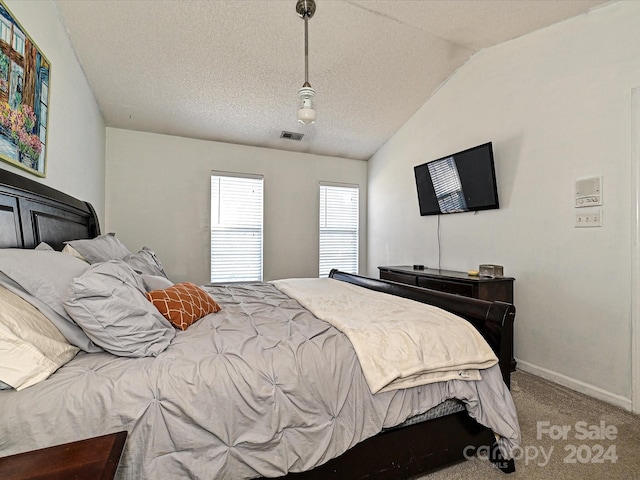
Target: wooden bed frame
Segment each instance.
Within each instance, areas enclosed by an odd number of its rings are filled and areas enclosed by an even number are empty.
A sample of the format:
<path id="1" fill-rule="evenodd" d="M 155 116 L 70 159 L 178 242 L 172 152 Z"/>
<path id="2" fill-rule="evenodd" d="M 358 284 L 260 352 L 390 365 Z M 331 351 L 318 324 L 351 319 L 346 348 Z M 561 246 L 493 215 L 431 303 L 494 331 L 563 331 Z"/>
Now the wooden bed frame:
<path id="1" fill-rule="evenodd" d="M 502 460 L 493 433 L 470 418 L 464 410 L 417 424 L 385 431 L 360 443 L 342 455 L 308 472 L 292 474 L 282 477 L 288 480 L 339 479 L 404 479 L 461 461 L 481 447 L 489 448 L 491 460 L 504 472 L 514 471 L 514 462 Z M 26 177 L 0 169 L 0 248 L 34 248 L 43 241 L 59 251 L 65 240 L 94 237 L 101 234 L 98 219 L 91 205 Z M 481 332 L 498 356 L 505 384 L 510 385 L 510 366 L 512 355 L 511 337 L 515 315 L 515 306 L 501 302 L 489 302 L 396 283 L 353 275 L 333 270 L 329 276 L 335 279 L 438 306 L 461 316 L 469 321 Z"/>

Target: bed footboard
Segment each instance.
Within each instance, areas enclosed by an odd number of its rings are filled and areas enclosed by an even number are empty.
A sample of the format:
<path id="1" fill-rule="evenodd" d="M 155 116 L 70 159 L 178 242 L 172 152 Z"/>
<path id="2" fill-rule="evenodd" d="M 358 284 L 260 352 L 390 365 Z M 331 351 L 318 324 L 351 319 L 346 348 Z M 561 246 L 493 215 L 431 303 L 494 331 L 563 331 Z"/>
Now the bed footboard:
<path id="1" fill-rule="evenodd" d="M 510 387 L 511 362 L 513 351 L 513 325 L 515 317 L 515 305 L 498 301 L 493 302 L 471 298 L 398 283 L 387 280 L 381 280 L 350 274 L 334 269 L 330 272 L 329 277 L 373 290 L 382 292 L 436 306 L 455 314 L 469 321 L 481 333 L 495 353 L 498 358 L 501 371 L 505 384 Z"/>

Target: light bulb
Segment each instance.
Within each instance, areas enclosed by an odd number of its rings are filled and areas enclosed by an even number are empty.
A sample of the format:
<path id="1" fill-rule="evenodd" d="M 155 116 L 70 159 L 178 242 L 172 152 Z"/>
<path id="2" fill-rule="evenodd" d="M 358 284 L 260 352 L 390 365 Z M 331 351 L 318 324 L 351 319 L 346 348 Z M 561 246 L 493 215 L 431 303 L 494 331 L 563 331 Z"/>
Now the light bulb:
<path id="1" fill-rule="evenodd" d="M 302 101 L 302 108 L 298 109 L 297 117 L 299 122 L 306 125 L 314 123 L 316 119 L 316 112 L 313 108 L 311 98 L 315 95 L 315 91 L 307 83 L 299 91 L 299 96 Z"/>
<path id="2" fill-rule="evenodd" d="M 297 117 L 299 122 L 306 125 L 314 123 L 316 119 L 316 112 L 313 108 L 309 107 L 303 106 L 304 107 L 298 110 Z"/>

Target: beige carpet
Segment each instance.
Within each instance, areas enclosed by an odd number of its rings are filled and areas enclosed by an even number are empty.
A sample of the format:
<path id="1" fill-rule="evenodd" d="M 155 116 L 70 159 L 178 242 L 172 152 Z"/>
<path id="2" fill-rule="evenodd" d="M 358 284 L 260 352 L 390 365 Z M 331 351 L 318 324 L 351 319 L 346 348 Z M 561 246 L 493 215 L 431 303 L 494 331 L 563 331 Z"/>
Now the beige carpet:
<path id="1" fill-rule="evenodd" d="M 506 475 L 499 471 L 484 458 L 475 458 L 418 478 L 422 480 L 482 480 L 486 479 L 507 480 L 523 479 L 532 480 L 542 479 L 547 480 L 571 479 L 582 480 L 640 480 L 640 416 L 631 413 L 519 370 L 512 375 L 512 392 L 518 413 L 522 436 L 522 452 L 516 460 L 516 473 Z"/>

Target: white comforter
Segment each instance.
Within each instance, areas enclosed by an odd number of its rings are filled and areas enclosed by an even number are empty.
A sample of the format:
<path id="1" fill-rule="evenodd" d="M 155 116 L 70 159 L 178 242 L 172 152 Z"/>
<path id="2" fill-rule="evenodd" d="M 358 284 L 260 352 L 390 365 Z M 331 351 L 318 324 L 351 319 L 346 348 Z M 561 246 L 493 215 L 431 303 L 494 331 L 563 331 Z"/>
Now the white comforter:
<path id="1" fill-rule="evenodd" d="M 467 321 L 437 307 L 367 289 L 329 278 L 304 278 L 272 281 L 273 285 L 284 293 L 293 298 L 319 318 L 331 324 L 345 334 L 353 345 L 372 393 L 411 387 L 450 379 L 480 380 L 479 370 L 494 366 L 497 362 L 496 356 L 479 332 Z"/>

